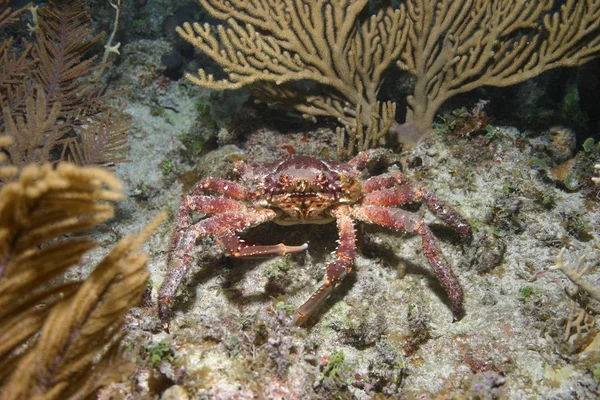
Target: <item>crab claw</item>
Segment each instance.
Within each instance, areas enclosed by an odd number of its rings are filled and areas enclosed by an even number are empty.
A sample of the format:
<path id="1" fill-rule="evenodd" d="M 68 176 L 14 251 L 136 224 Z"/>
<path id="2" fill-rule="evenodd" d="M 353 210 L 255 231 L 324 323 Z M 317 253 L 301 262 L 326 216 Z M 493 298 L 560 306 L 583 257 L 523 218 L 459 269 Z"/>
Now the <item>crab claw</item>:
<path id="1" fill-rule="evenodd" d="M 305 243 L 299 246 L 288 246 L 282 243 L 271 245 L 245 245 L 240 240 L 235 233 L 229 232 L 221 236 L 221 240 L 227 254 L 232 257 L 239 258 L 266 258 L 304 251 L 308 248 L 308 243 Z"/>

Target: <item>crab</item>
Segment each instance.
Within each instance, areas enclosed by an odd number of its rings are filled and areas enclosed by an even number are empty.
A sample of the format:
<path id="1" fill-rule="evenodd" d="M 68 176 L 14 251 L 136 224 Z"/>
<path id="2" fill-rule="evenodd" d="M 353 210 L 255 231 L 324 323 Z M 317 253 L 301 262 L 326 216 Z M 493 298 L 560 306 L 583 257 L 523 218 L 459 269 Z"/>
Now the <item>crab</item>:
<path id="1" fill-rule="evenodd" d="M 176 219 L 176 227 L 173 234 L 168 271 L 159 292 L 159 318 L 168 331 L 173 300 L 180 285 L 190 269 L 197 239 L 208 237 L 217 237 L 227 256 L 244 259 L 279 256 L 306 250 L 309 245 L 291 246 L 282 243 L 266 245 L 247 245 L 238 237 L 238 233 L 261 224 L 272 222 L 283 225 L 336 223 L 339 233 L 336 259 L 326 265 L 326 280 L 295 313 L 293 323 L 298 326 L 305 322 L 331 294 L 335 288 L 352 270 L 357 250 L 354 222 L 359 221 L 382 226 L 406 233 L 420 235 L 424 254 L 451 300 L 453 317 L 459 319 L 462 313 L 463 290 L 451 268 L 446 262 L 432 232 L 419 215 L 399 207 L 408 203 L 421 201 L 439 218 L 451 227 L 465 240 L 471 240 L 471 228 L 467 221 L 453 208 L 437 199 L 435 195 L 421 186 L 411 183 L 401 172 L 389 172 L 368 178 L 367 165 L 379 156 L 376 150 L 360 153 L 346 163 L 305 156 L 298 156 L 271 163 L 253 166 L 242 161 L 236 162 L 234 171 L 240 175 L 239 181 L 211 178 L 202 179 L 182 201 Z M 192 212 L 206 214 L 207 218 L 193 224 L 190 216 Z"/>

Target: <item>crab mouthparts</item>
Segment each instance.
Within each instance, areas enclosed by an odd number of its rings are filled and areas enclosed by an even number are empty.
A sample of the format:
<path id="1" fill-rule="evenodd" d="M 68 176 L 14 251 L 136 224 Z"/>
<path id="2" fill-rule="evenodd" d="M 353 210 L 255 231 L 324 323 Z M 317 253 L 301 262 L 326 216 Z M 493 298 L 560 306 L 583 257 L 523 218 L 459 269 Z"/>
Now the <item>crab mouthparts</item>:
<path id="1" fill-rule="evenodd" d="M 322 191 L 322 189 L 319 185 L 312 184 L 306 179 L 299 179 L 285 187 L 285 192 L 290 194 L 303 195 L 307 196 L 314 195 Z"/>

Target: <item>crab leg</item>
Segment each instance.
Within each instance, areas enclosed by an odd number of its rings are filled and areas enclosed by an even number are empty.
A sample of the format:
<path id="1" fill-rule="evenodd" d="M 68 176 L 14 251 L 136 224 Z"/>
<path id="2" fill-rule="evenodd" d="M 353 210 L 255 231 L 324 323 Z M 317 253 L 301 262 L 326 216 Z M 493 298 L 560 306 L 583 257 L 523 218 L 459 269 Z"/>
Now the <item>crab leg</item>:
<path id="1" fill-rule="evenodd" d="M 243 202 L 225 197 L 217 197 L 200 195 L 196 196 L 190 196 L 185 197 L 180 206 L 180 210 L 178 216 L 182 221 L 188 216 L 191 211 L 208 214 L 214 214 L 233 211 L 247 211 L 247 207 Z"/>
<path id="2" fill-rule="evenodd" d="M 194 187 L 188 196 L 196 196 L 208 191 L 224 195 L 233 199 L 242 200 L 248 199 L 254 194 L 242 185 L 236 182 L 224 179 L 216 178 L 209 178 L 211 177 L 200 180 Z"/>
<path id="3" fill-rule="evenodd" d="M 353 168 L 360 170 L 364 170 L 368 164 L 376 155 L 380 155 L 382 151 L 375 149 L 369 149 L 371 150 L 364 151 L 359 153 L 346 163 Z"/>
<path id="4" fill-rule="evenodd" d="M 182 201 L 176 219 L 176 229 L 172 235 L 171 244 L 171 251 L 182 247 L 178 244 L 181 242 L 183 234 L 188 231 L 191 224 L 190 212 L 194 211 L 199 213 L 212 214 L 222 212 L 226 210 L 243 212 L 247 211 L 246 205 L 239 201 L 222 197 L 198 196 L 187 195 Z"/>
<path id="5" fill-rule="evenodd" d="M 472 232 L 471 227 L 468 223 L 454 208 L 438 199 L 435 194 L 423 188 L 420 188 L 425 203 L 432 213 L 436 215 L 459 233 L 463 239 L 469 241 L 472 236 Z"/>
<path id="6" fill-rule="evenodd" d="M 363 196 L 361 203 L 362 206 L 375 206 L 390 207 L 397 206 L 413 202 L 420 199 L 420 195 L 414 192 L 414 187 L 411 185 L 398 186 L 400 187 L 376 190 Z"/>
<path id="7" fill-rule="evenodd" d="M 421 236 L 424 253 L 438 278 L 441 282 L 447 293 L 452 303 L 452 311 L 455 319 L 459 319 L 462 313 L 462 308 L 463 294 L 461 285 L 455 276 L 451 268 L 444 260 L 440 249 L 431 231 L 420 217 L 414 214 L 398 208 L 392 208 L 373 206 L 357 207 L 352 210 L 352 216 L 357 219 L 370 223 L 376 224 L 407 233 L 416 233 Z"/>
<path id="8" fill-rule="evenodd" d="M 408 182 L 407 178 L 399 172 L 393 172 L 369 178 L 362 184 L 361 188 L 361 192 L 364 194 L 373 192 L 381 189 L 388 188 L 393 186 L 404 185 Z"/>
<path id="9" fill-rule="evenodd" d="M 389 207 L 398 206 L 409 203 L 422 200 L 431 211 L 456 231 L 465 240 L 470 240 L 471 236 L 471 228 L 467 221 L 452 207 L 447 204 L 442 202 L 431 192 L 419 186 L 407 184 L 402 186 L 377 190 L 371 192 L 365 195 L 361 203 L 364 206 L 380 206 Z"/>
<path id="10" fill-rule="evenodd" d="M 171 303 L 184 277 L 188 274 L 196 241 L 201 237 L 212 236 L 222 237 L 225 235 L 259 225 L 273 219 L 277 216 L 276 212 L 268 209 L 258 209 L 260 210 L 232 211 L 207 218 L 190 227 L 178 223 L 178 230 L 174 233 L 173 238 L 171 255 L 168 262 L 170 267 L 159 290 L 159 316 L 166 331 L 171 318 Z M 180 211 L 180 218 L 184 211 Z"/>
<path id="11" fill-rule="evenodd" d="M 293 324 L 300 325 L 305 322 L 310 315 L 328 298 L 335 288 L 347 274 L 351 272 L 356 254 L 356 235 L 352 219 L 349 214 L 349 208 L 344 206 L 333 211 L 337 223 L 339 234 L 339 244 L 336 250 L 337 260 L 327 265 L 326 270 L 327 277 L 325 282 L 303 305 L 299 307 L 295 314 Z"/>

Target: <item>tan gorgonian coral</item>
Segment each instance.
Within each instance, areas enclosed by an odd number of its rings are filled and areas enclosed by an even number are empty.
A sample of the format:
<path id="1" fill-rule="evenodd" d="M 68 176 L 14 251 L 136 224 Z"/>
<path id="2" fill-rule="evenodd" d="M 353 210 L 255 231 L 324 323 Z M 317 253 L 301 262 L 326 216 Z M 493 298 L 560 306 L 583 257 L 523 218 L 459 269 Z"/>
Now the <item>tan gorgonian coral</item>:
<path id="1" fill-rule="evenodd" d="M 64 162 L 55 167 L 49 164 L 41 166 L 29 165 L 22 170 L 16 179 L 4 185 L 0 191 L 0 400 L 89 398 L 101 387 L 112 381 L 121 381 L 130 369 L 129 362 L 123 358 L 119 346 L 122 335 L 123 317 L 130 308 L 138 304 L 147 285 L 148 273 L 146 266 L 149 256 L 138 251 L 142 243 L 165 217 L 160 215 L 138 236 L 128 235 L 119 241 L 114 248 L 84 281 L 66 278 L 68 271 L 79 264 L 84 254 L 98 245 L 80 234 L 113 216 L 113 203 L 123 197 L 121 183 L 110 173 L 100 168 L 78 167 Z M 14 167 L 0 167 L 0 175 L 6 179 L 17 172 Z M 9 146 L 10 139 L 0 136 L 0 146 Z"/>
<path id="2" fill-rule="evenodd" d="M 177 30 L 181 36 L 222 66 L 227 78 L 217 80 L 201 69 L 196 76 L 188 75 L 188 79 L 201 86 L 222 90 L 251 86 L 251 90 L 258 98 L 279 106 L 296 109 L 308 118 L 323 115 L 336 117 L 348 132 L 347 142 L 359 131 L 353 127 L 361 123 L 376 137 L 372 111 L 387 68 L 393 62 L 416 77 L 413 94 L 407 98 L 406 123 L 402 126 L 389 124 L 403 142 L 413 141 L 430 130 L 437 110 L 450 97 L 484 86 L 508 86 L 524 81 L 552 68 L 580 65 L 600 54 L 600 0 L 566 0 L 556 12 L 554 0 L 463 0 L 403 0 L 396 8 L 385 4 L 372 16 L 366 9 L 369 0 L 327 0 L 319 1 L 297 0 L 198 0 L 211 16 L 223 21 L 225 25 L 185 24 Z M 290 83 L 310 79 L 321 85 L 323 90 L 308 93 L 300 91 Z M 387 126 L 386 115 L 382 114 L 377 125 Z"/>
<path id="3" fill-rule="evenodd" d="M 185 23 L 178 31 L 181 36 L 219 63 L 228 75 L 227 79 L 217 80 L 203 70 L 198 70 L 198 76 L 186 75 L 190 80 L 198 85 L 218 90 L 233 89 L 251 85 L 251 91 L 259 99 L 299 111 L 306 118 L 313 119 L 317 116 L 334 116 L 350 134 L 354 134 L 357 117 L 364 126 L 372 126 L 372 109 L 377 103 L 377 94 L 383 81 L 384 72 L 400 54 L 406 40 L 406 32 L 400 28 L 407 15 L 404 6 L 398 9 L 386 8 L 362 21 L 359 17 L 369 0 L 314 1 L 288 0 L 247 1 L 243 0 L 199 0 L 203 7 L 214 17 L 227 22 L 228 27 Z M 331 90 L 299 94 L 288 82 L 310 79 L 325 86 Z M 373 127 L 366 132 L 373 131 L 372 141 L 378 144 L 379 138 L 375 139 L 377 127 Z"/>
<path id="4" fill-rule="evenodd" d="M 510 86 L 532 78 L 550 69 L 580 65 L 600 55 L 600 0 L 567 0 L 561 3 L 560 11 L 555 11 L 555 0 L 524 1 L 520 0 L 467 0 L 463 1 L 443 0 L 434 2 L 427 0 L 406 0 L 409 19 L 405 27 L 408 31 L 408 40 L 397 62 L 397 66 L 417 77 L 413 94 L 407 98 L 408 106 L 406 122 L 415 124 L 423 131 L 430 129 L 437 110 L 449 98 L 482 86 Z"/>

